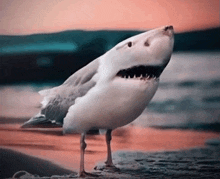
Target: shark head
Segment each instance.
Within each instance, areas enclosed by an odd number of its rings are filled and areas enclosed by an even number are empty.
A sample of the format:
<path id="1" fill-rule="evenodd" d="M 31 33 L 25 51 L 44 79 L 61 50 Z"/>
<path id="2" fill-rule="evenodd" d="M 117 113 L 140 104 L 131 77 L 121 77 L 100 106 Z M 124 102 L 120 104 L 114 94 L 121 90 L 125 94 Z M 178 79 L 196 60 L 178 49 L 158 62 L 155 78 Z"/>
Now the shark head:
<path id="1" fill-rule="evenodd" d="M 134 79 L 149 80 L 153 79 L 157 80 L 164 69 L 170 60 L 173 49 L 174 43 L 174 33 L 173 26 L 166 26 L 159 28 L 145 32 L 127 39 L 121 42 L 114 47 L 110 50 L 100 57 L 100 65 L 98 70 L 99 76 L 100 81 L 106 81 L 113 80 L 116 78 L 127 78 Z"/>

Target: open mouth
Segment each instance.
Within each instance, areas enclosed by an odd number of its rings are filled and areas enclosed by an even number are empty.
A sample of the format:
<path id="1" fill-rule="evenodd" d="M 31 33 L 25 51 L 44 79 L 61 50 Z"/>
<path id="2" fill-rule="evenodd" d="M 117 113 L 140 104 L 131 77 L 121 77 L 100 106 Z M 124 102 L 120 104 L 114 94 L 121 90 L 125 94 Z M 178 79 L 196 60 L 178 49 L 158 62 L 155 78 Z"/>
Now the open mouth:
<path id="1" fill-rule="evenodd" d="M 164 68 L 165 67 L 159 66 L 151 66 L 139 65 L 141 66 L 136 66 L 129 68 L 120 70 L 116 75 L 117 76 L 123 78 L 136 78 L 142 80 L 154 79 L 158 79 Z"/>

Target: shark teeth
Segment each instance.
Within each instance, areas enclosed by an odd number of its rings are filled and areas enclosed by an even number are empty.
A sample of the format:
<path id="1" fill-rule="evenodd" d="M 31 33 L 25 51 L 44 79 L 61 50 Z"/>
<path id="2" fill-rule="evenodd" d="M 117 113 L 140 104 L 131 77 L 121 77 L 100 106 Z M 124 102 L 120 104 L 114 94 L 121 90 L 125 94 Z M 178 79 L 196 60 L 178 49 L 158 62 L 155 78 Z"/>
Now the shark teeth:
<path id="1" fill-rule="evenodd" d="M 148 75 L 144 76 L 142 75 L 138 77 L 134 75 L 133 77 L 132 77 L 128 75 L 124 75 L 120 76 L 122 78 L 130 80 L 128 79 L 142 80 L 146 80 L 144 81 L 152 79 L 157 80 L 160 78 L 158 76 L 158 78 L 155 76 Z"/>
<path id="2" fill-rule="evenodd" d="M 157 80 L 162 72 L 164 68 L 163 66 L 147 66 L 142 65 L 138 66 L 134 66 L 130 68 L 120 70 L 116 75 L 117 76 L 122 78 L 131 79 L 144 80 L 148 80 L 152 79 Z"/>

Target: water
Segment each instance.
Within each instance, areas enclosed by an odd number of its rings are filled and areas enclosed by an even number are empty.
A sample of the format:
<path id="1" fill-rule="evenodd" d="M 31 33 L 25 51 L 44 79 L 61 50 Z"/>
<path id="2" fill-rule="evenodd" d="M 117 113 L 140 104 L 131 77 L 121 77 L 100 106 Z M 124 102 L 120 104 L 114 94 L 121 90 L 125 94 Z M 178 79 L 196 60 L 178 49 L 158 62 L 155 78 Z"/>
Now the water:
<path id="1" fill-rule="evenodd" d="M 138 119 L 133 123 L 136 125 L 147 126 L 151 126 L 163 128 L 184 128 L 220 131 L 220 69 L 220 52 L 183 52 L 179 53 L 174 53 L 170 62 L 161 77 L 160 87 L 148 107 Z M 29 102 L 37 111 L 36 107 L 39 103 L 40 97 L 36 97 L 37 91 L 55 86 L 60 84 L 60 82 L 55 83 L 31 83 L 19 85 L 1 86 L 0 91 L 1 95 L 4 94 L 0 104 L 4 107 L 4 112 L 0 112 L 0 116 L 4 116 L 11 115 L 12 105 L 14 109 L 23 105 L 27 108 Z M 17 98 L 23 96 L 19 103 L 15 100 L 10 99 L 10 97 Z M 25 113 L 27 117 L 32 115 L 33 111 L 30 113 Z M 6 112 L 10 107 L 10 112 Z M 34 101 L 31 102 L 32 96 Z M 24 103 L 24 99 L 28 98 Z M 19 116 L 19 112 L 15 114 Z M 5 97 L 7 93 L 8 97 Z"/>
<path id="2" fill-rule="evenodd" d="M 148 108 L 140 118 L 139 122 L 143 125 L 158 126 L 165 128 L 183 128 L 216 130 L 220 130 L 220 65 L 220 52 L 201 52 L 199 53 L 174 53 L 170 62 L 161 77 L 161 82 L 158 90 Z"/>

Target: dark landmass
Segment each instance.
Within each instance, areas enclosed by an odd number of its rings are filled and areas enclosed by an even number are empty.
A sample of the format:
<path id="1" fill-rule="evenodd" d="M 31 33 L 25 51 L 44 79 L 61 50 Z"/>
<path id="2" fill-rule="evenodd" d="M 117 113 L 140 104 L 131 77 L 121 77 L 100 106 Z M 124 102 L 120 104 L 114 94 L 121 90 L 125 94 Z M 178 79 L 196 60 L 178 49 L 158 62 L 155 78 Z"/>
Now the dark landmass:
<path id="1" fill-rule="evenodd" d="M 74 172 L 63 168 L 48 161 L 44 160 L 34 157 L 12 150 L 1 148 L 0 149 L 0 170 L 1 170 L 0 174 L 0 178 L 8 178 L 13 176 L 16 172 L 21 171 L 26 171 L 31 174 L 41 176 L 46 176 L 59 175 L 70 174 Z"/>
<path id="2" fill-rule="evenodd" d="M 72 30 L 74 31 L 66 31 L 57 33 L 45 34 L 39 34 L 16 36 L 0 36 L 0 84 L 14 82 L 35 81 L 64 80 L 76 71 L 87 64 L 94 59 L 100 56 L 110 49 L 118 43 L 127 38 L 142 32 L 143 31 L 116 31 L 112 30 L 94 31 Z M 182 33 L 175 34 L 175 42 L 174 51 L 220 51 L 220 28 L 214 28 L 201 31 L 197 31 Z"/>

